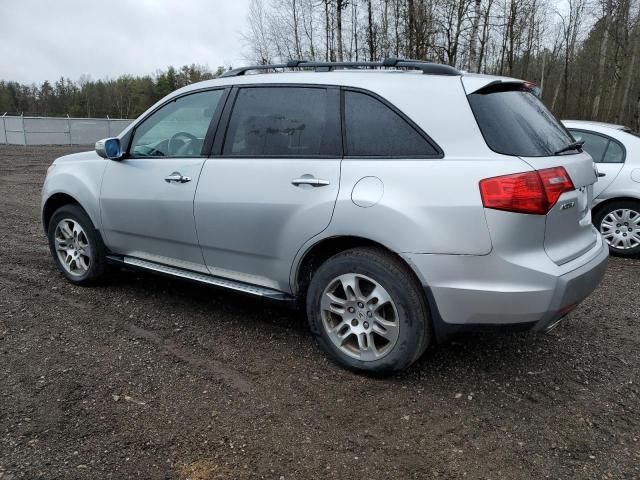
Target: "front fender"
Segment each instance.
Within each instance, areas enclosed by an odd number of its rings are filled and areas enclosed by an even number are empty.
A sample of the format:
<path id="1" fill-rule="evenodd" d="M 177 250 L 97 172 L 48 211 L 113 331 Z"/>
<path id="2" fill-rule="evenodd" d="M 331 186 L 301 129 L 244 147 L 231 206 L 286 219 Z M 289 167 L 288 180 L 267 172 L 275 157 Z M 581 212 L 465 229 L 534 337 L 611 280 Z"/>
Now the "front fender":
<path id="1" fill-rule="evenodd" d="M 63 194 L 72 197 L 85 210 L 92 221 L 96 229 L 101 230 L 101 222 L 99 201 L 100 187 L 104 171 L 107 165 L 107 161 L 101 160 L 84 162 L 80 161 L 67 161 L 56 163 L 47 176 L 42 189 L 41 214 L 44 222 L 45 205 L 55 194 Z"/>

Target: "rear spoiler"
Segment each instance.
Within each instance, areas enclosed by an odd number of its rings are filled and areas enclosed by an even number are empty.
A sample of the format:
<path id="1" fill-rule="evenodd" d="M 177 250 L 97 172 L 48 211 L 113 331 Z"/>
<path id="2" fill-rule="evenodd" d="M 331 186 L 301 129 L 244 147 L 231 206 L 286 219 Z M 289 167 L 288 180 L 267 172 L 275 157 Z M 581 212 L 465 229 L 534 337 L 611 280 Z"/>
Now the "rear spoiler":
<path id="1" fill-rule="evenodd" d="M 466 75 L 462 77 L 462 83 L 467 95 L 475 93 L 490 93 L 496 91 L 504 91 L 519 90 L 531 92 L 536 96 L 540 98 L 541 90 L 535 83 L 518 79 L 507 77 L 502 77 L 478 75 Z"/>

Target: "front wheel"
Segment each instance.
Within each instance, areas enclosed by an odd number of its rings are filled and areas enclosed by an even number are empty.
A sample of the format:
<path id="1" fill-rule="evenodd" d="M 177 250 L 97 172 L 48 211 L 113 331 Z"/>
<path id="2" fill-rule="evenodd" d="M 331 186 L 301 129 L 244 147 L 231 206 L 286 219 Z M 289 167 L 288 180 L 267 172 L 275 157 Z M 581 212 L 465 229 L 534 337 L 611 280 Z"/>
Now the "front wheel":
<path id="1" fill-rule="evenodd" d="M 321 348 L 340 365 L 356 371 L 381 374 L 387 374 L 404 369 L 416 361 L 428 346 L 431 336 L 430 324 L 424 292 L 408 267 L 395 257 L 381 249 L 371 248 L 356 248 L 338 254 L 324 262 L 314 274 L 307 293 L 307 314 L 311 330 Z"/>
<path id="2" fill-rule="evenodd" d="M 640 254 L 640 201 L 626 200 L 612 201 L 598 210 L 594 218 L 594 223 L 608 244 L 612 254 L 622 256 L 630 256 Z"/>
<path id="3" fill-rule="evenodd" d="M 76 205 L 71 204 L 63 206 L 56 210 L 49 221 L 48 236 L 50 251 L 59 269 L 70 282 L 79 285 L 87 285 L 95 283 L 104 275 L 106 262 L 104 246 L 90 219 L 84 210 Z"/>

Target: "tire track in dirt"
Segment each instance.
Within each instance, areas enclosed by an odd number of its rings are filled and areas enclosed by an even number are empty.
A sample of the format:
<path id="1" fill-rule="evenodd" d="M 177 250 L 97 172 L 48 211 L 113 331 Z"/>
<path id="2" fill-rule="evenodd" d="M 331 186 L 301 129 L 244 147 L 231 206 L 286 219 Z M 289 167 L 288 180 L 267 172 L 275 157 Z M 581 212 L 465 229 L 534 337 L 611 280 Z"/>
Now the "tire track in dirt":
<path id="1" fill-rule="evenodd" d="M 144 339 L 158 348 L 172 355 L 178 359 L 201 372 L 206 372 L 212 379 L 217 380 L 243 393 L 250 393 L 254 388 L 253 383 L 245 376 L 238 371 L 221 362 L 195 354 L 183 348 L 170 338 L 164 338 L 157 333 L 124 320 L 119 316 L 101 311 L 101 318 L 126 330 L 135 336 Z M 64 303 L 78 311 L 82 311 L 87 315 L 93 316 L 95 313 L 93 308 L 88 307 L 86 303 L 74 300 L 64 295 L 56 294 L 58 288 L 54 286 L 55 290 L 49 290 L 45 294 L 54 299 L 55 303 Z M 25 276 L 5 275 L 0 278 L 0 285 L 7 287 L 42 287 L 41 282 Z"/>
<path id="2" fill-rule="evenodd" d="M 156 333 L 128 322 L 123 323 L 128 331 L 137 337 L 142 338 L 171 354 L 180 360 L 201 371 L 207 372 L 213 377 L 218 379 L 242 393 L 250 393 L 253 389 L 253 384 L 244 376 L 237 371 L 230 368 L 221 362 L 197 356 L 183 349 L 170 339 L 165 339 Z"/>

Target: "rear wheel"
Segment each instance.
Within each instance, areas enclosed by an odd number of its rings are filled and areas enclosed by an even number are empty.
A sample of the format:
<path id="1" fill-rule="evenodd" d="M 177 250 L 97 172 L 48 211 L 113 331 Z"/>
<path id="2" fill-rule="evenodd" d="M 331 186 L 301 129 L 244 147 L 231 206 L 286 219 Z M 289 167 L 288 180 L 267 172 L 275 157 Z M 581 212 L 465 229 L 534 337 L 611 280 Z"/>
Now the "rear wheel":
<path id="1" fill-rule="evenodd" d="M 381 374 L 402 370 L 417 360 L 427 347 L 431 338 L 428 314 L 423 290 L 409 269 L 395 257 L 381 249 L 371 248 L 356 248 L 337 254 L 321 265 L 312 278 L 307 295 L 307 312 L 310 328 L 321 348 L 339 364 L 353 370 Z"/>
<path id="2" fill-rule="evenodd" d="M 625 256 L 636 255 L 640 254 L 640 201 L 626 200 L 620 200 L 611 202 L 605 205 L 598 210 L 594 218 L 594 223 L 609 246 L 611 254 Z"/>
<path id="3" fill-rule="evenodd" d="M 103 276 L 106 263 L 104 246 L 90 219 L 84 210 L 76 205 L 71 204 L 63 206 L 56 210 L 49 221 L 48 234 L 50 251 L 59 269 L 70 282 L 79 285 L 86 285 L 94 283 Z"/>

